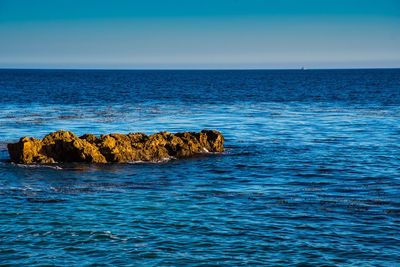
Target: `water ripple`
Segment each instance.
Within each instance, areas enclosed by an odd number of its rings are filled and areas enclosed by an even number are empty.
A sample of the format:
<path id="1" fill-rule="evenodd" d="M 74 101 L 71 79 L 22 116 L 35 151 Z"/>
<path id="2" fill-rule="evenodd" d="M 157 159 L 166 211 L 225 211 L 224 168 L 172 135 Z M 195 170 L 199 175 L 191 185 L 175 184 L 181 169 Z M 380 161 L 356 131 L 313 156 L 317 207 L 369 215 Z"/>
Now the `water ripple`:
<path id="1" fill-rule="evenodd" d="M 105 266 L 124 265 L 168 266 L 185 265 L 193 266 L 210 265 L 236 266 L 247 265 L 293 266 L 397 266 L 399 261 L 400 203 L 400 148 L 399 70 L 330 71 L 270 71 L 173 72 L 113 71 L 14 71 L 0 70 L 0 208 L 0 264 L 22 266 L 66 265 L 75 266 L 101 264 Z M 61 164 L 54 166 L 31 166 L 10 164 L 6 144 L 25 135 L 41 136 L 62 127 L 78 133 L 143 132 L 150 134 L 162 130 L 175 131 L 217 128 L 226 136 L 226 154 L 152 164 L 113 164 L 101 165 Z"/>

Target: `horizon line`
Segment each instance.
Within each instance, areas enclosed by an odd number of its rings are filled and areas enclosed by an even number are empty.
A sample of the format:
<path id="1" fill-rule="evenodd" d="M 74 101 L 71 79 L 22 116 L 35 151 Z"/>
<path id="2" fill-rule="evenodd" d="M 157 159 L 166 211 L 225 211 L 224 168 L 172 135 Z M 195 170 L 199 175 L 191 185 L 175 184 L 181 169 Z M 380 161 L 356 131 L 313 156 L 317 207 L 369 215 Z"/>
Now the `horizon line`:
<path id="1" fill-rule="evenodd" d="M 107 71 L 111 70 L 122 71 L 200 71 L 202 70 L 206 71 L 213 70 L 217 71 L 236 70 L 240 71 L 251 70 L 296 70 L 300 71 L 317 70 L 380 70 L 378 69 L 385 70 L 391 70 L 400 69 L 400 65 L 395 67 L 335 67 L 329 68 L 331 67 L 319 68 L 307 68 L 303 67 L 297 68 L 89 68 L 80 67 L 74 68 L 39 68 L 28 68 L 14 67 L 8 68 L 0 67 L 0 70 L 77 70 L 100 71 Z"/>

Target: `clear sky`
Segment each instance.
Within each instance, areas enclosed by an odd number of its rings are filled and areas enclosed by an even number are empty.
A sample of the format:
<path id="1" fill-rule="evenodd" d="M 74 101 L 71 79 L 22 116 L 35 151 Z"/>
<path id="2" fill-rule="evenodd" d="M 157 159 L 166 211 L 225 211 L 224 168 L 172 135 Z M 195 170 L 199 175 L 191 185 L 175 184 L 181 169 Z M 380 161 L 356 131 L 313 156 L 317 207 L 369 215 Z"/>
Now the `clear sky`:
<path id="1" fill-rule="evenodd" d="M 400 67 L 400 0 L 139 0 L 0 0 L 0 68 L 156 68 L 299 68 L 314 68 Z"/>

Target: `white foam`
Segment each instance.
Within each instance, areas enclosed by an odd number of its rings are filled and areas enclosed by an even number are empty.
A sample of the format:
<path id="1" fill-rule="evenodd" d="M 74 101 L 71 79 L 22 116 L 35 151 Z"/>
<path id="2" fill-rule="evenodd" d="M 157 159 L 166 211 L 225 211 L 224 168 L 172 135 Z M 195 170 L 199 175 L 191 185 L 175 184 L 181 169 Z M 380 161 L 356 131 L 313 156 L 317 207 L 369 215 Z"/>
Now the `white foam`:
<path id="1" fill-rule="evenodd" d="M 176 159 L 175 157 L 171 156 L 170 157 L 166 157 L 159 160 L 147 161 L 140 161 L 142 160 L 135 161 L 131 161 L 127 163 L 129 164 L 135 164 L 148 163 L 152 164 L 150 163 L 160 163 L 167 162 L 171 160 Z"/>
<path id="2" fill-rule="evenodd" d="M 19 164 L 11 163 L 14 164 L 16 166 L 23 168 L 48 168 L 58 170 L 62 170 L 63 168 L 59 166 L 55 165 L 57 166 L 47 165 L 37 164 L 33 165 L 27 164 Z"/>

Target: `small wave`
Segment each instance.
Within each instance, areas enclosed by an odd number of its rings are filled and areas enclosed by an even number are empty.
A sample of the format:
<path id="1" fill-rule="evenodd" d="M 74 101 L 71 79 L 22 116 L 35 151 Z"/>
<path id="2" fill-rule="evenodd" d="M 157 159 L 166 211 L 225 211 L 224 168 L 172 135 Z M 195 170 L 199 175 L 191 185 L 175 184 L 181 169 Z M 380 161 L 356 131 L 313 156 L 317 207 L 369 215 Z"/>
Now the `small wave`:
<path id="1" fill-rule="evenodd" d="M 64 202 L 67 200 L 63 199 L 56 199 L 40 198 L 27 198 L 28 203 L 29 202 L 36 203 L 55 203 Z"/>
<path id="2" fill-rule="evenodd" d="M 156 161 L 152 161 L 155 163 L 160 163 L 167 162 L 171 160 L 175 159 L 177 158 L 170 156 L 172 157 L 166 157 Z"/>
<path id="3" fill-rule="evenodd" d="M 7 151 L 7 144 L 9 143 L 5 142 L 0 142 L 0 151 Z"/>
<path id="4" fill-rule="evenodd" d="M 144 164 L 148 163 L 146 164 L 157 163 L 162 163 L 170 161 L 176 159 L 176 157 L 172 157 L 172 156 L 170 157 L 166 157 L 159 160 L 148 161 L 144 161 L 140 160 L 127 162 L 129 164 Z"/>
<path id="5" fill-rule="evenodd" d="M 63 168 L 59 166 L 55 165 L 57 166 L 48 165 L 38 164 L 33 165 L 27 164 L 21 164 L 11 163 L 14 165 L 18 167 L 25 168 L 48 168 L 58 170 L 62 170 Z"/>
<path id="6" fill-rule="evenodd" d="M 134 161 L 126 162 L 129 164 L 138 164 L 147 163 L 149 162 L 145 161 L 137 160 L 139 161 Z"/>

